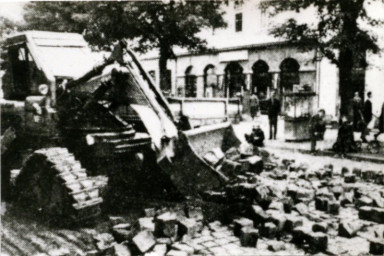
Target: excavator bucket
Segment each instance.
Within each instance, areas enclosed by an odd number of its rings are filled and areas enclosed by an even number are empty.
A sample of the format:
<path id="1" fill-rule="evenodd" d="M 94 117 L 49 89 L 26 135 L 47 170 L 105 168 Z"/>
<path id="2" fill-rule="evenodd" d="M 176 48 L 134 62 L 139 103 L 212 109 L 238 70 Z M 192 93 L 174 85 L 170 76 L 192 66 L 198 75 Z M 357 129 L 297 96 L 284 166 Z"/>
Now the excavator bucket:
<path id="1" fill-rule="evenodd" d="M 175 151 L 175 156 L 172 160 L 172 162 L 167 159 L 163 159 L 159 164 L 162 169 L 168 174 L 176 188 L 184 195 L 196 196 L 203 191 L 219 187 L 229 180 L 219 169 L 214 167 L 204 160 L 204 156 L 213 149 L 219 148 L 224 152 L 231 147 L 236 147 L 240 145 L 240 141 L 236 136 L 230 123 L 226 123 L 216 124 L 198 128 L 187 131 L 180 132 Z"/>

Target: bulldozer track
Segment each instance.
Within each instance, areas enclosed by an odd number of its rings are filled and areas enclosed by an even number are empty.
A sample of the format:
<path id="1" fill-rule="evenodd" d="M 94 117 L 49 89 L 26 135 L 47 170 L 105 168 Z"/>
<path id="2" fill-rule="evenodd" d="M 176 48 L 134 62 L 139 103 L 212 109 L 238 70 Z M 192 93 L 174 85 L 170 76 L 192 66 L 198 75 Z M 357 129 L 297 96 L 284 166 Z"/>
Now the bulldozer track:
<path id="1" fill-rule="evenodd" d="M 37 150 L 29 156 L 22 169 L 16 181 L 16 189 L 21 200 L 25 202 L 33 202 L 31 206 L 49 215 L 68 216 L 73 220 L 80 221 L 92 218 L 100 214 L 100 205 L 102 201 L 100 194 L 100 185 L 87 175 L 86 171 L 70 152 L 65 148 L 47 148 Z"/>

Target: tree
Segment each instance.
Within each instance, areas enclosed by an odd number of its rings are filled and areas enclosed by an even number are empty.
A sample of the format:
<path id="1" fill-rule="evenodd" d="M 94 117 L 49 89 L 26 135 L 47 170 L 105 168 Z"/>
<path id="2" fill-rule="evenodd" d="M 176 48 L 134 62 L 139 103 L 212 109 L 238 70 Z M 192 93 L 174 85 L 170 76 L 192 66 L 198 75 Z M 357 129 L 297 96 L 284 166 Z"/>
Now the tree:
<path id="1" fill-rule="evenodd" d="M 93 20 L 89 35 L 93 36 L 93 40 L 101 42 L 100 36 L 109 40 L 114 40 L 124 38 L 137 38 L 138 46 L 136 50 L 144 52 L 154 48 L 159 49 L 159 61 L 160 83 L 161 88 L 165 88 L 167 81 L 166 76 L 168 59 L 175 57 L 173 51 L 174 46 L 179 46 L 190 50 L 197 51 L 205 49 L 206 41 L 196 36 L 203 28 L 217 28 L 225 26 L 220 7 L 220 2 L 216 1 L 199 1 L 187 0 L 185 1 L 154 1 L 149 4 L 143 1 L 131 2 L 105 2 L 95 9 L 93 16 L 98 18 Z"/>
<path id="2" fill-rule="evenodd" d="M 25 9 L 24 19 L 26 23 L 25 29 L 32 30 L 41 30 L 63 32 L 72 32 L 81 33 L 88 27 L 87 13 L 93 5 L 89 2 L 81 1 L 77 2 L 61 1 L 47 1 L 43 2 L 31 2 L 25 5 L 24 9 Z"/>
<path id="3" fill-rule="evenodd" d="M 383 24 L 383 21 L 371 18 L 367 15 L 366 5 L 372 0 L 295 0 L 293 1 L 266 1 L 261 5 L 264 10 L 269 10 L 272 16 L 276 15 L 284 11 L 293 11 L 298 12 L 313 7 L 315 8 L 318 17 L 317 22 L 313 25 L 304 23 L 300 24 L 294 19 L 290 19 L 282 25 L 274 28 L 271 32 L 274 36 L 282 37 L 305 48 L 309 45 L 315 45 L 322 54 L 338 67 L 339 71 L 339 88 L 341 103 L 340 114 L 347 114 L 350 100 L 354 92 L 350 86 L 352 82 L 353 69 L 359 66 L 365 68 L 368 64 L 366 61 L 366 53 L 369 51 L 373 53 L 378 53 L 379 49 L 377 42 L 377 38 L 360 25 L 364 23 L 375 26 Z"/>
<path id="4" fill-rule="evenodd" d="M 5 17 L 0 16 L 0 40 L 7 35 L 12 33 L 18 30 L 18 29 L 21 25 L 20 23 L 13 21 Z"/>
<path id="5" fill-rule="evenodd" d="M 162 1 L 133 1 L 77 2 L 34 2 L 27 5 L 25 18 L 30 27 L 48 30 L 59 31 L 84 32 L 85 38 L 91 44 L 99 46 L 110 45 L 116 40 L 127 39 L 134 39 L 137 43 L 134 50 L 144 52 L 153 49 L 159 49 L 159 61 L 160 85 L 163 89 L 166 85 L 167 61 L 174 57 L 173 48 L 179 46 L 194 51 L 205 50 L 207 41 L 198 37 L 198 33 L 205 28 L 218 28 L 226 25 L 223 19 L 219 1 L 195 1 L 191 0 L 173 1 L 168 2 Z"/>

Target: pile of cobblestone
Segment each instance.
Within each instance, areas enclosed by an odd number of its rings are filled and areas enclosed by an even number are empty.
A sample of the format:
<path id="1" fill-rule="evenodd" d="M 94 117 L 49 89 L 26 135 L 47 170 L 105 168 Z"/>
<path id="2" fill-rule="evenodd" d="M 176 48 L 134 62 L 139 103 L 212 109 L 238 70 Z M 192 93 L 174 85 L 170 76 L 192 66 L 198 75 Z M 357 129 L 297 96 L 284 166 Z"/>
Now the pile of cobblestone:
<path id="1" fill-rule="evenodd" d="M 369 253 L 383 255 L 384 249 L 383 231 L 372 232 L 372 230 L 382 230 L 384 222 L 384 172 L 357 169 L 349 170 L 344 167 L 337 170 L 333 165 L 327 165 L 320 169 L 314 170 L 308 165 L 300 164 L 288 159 L 274 159 L 272 164 L 265 160 L 263 165 L 250 160 L 254 156 L 248 156 L 232 149 L 224 155 L 234 160 L 231 166 L 236 166 L 237 175 L 224 189 L 204 192 L 205 205 L 209 213 L 206 217 L 211 220 L 218 219 L 224 222 L 230 222 L 234 220 L 234 233 L 240 238 L 243 246 L 257 246 L 257 239 L 261 237 L 281 239 L 293 243 L 311 253 L 320 252 L 333 252 L 333 238 L 342 237 L 348 238 L 363 237 L 370 245 Z M 226 159 L 224 158 L 221 171 L 225 165 Z"/>
<path id="2" fill-rule="evenodd" d="M 332 255 L 351 254 L 355 249 L 356 255 L 361 253 L 379 255 L 384 254 L 384 182 L 382 173 L 368 170 L 337 168 L 330 165 L 314 170 L 308 165 L 297 163 L 290 159 L 279 159 L 262 150 L 255 155 L 242 153 L 235 148 L 223 153 L 216 149 L 207 158 L 213 166 L 230 178 L 223 188 L 202 192 L 202 200 L 197 207 L 186 206 L 182 208 L 145 209 L 145 217 L 140 218 L 134 223 L 126 223 L 123 218 L 110 217 L 111 232 L 95 237 L 96 250 L 88 255 L 162 255 L 166 256 L 183 255 L 258 255 L 285 253 L 291 255 L 310 253 L 324 253 Z"/>

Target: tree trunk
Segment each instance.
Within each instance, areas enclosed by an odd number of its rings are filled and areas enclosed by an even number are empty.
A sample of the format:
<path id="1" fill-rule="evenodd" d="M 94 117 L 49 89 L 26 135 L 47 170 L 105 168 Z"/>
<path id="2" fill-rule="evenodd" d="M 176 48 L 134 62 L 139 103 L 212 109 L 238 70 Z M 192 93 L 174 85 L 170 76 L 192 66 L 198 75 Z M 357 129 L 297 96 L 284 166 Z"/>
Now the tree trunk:
<path id="1" fill-rule="evenodd" d="M 160 47 L 159 66 L 160 87 L 161 90 L 165 90 L 172 87 L 167 83 L 171 82 L 167 80 L 167 62 L 169 58 L 169 50 L 166 48 L 165 50 L 164 47 Z"/>
<path id="2" fill-rule="evenodd" d="M 352 82 L 353 59 L 353 54 L 351 50 L 347 49 L 348 50 L 341 50 L 339 57 L 339 94 L 341 102 L 340 103 L 340 116 L 345 115 L 349 115 L 351 107 L 351 101 L 353 97 L 354 92 L 352 86 L 351 88 Z"/>

